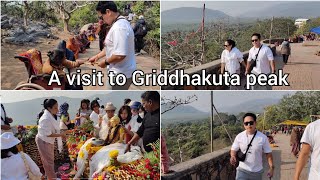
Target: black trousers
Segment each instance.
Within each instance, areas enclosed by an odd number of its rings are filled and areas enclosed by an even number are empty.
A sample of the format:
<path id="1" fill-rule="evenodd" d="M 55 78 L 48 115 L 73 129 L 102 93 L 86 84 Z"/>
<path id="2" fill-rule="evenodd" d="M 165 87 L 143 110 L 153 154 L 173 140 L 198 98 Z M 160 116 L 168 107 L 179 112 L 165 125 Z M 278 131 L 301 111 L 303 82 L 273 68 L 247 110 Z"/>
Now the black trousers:
<path id="1" fill-rule="evenodd" d="M 290 55 L 282 54 L 283 58 L 283 62 L 286 64 L 287 64 L 289 56 Z"/>
<path id="2" fill-rule="evenodd" d="M 144 41 L 142 36 L 136 36 L 135 39 L 135 52 L 138 53 L 142 50 L 140 49 L 143 49 L 144 45 Z"/>

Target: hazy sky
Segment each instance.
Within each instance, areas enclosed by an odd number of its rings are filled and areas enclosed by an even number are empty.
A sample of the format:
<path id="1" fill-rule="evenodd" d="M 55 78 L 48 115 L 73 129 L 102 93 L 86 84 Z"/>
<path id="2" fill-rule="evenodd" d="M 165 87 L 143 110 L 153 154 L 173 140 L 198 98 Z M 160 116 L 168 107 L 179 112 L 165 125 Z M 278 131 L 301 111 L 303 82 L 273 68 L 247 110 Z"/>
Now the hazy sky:
<path id="1" fill-rule="evenodd" d="M 73 98 L 77 98 L 81 97 L 85 98 L 96 94 L 107 94 L 111 92 L 105 91 L 1 91 L 0 94 L 0 101 L 4 103 L 8 103 L 13 102 L 28 100 L 37 98 L 41 98 L 57 96 L 63 96 Z"/>
<path id="2" fill-rule="evenodd" d="M 268 98 L 279 99 L 283 96 L 287 94 L 293 94 L 297 91 L 213 91 L 213 102 L 218 109 L 220 105 L 225 106 L 230 106 L 233 104 L 235 105 L 240 104 L 246 101 L 250 101 L 256 99 L 263 99 Z M 187 96 L 191 96 L 195 94 L 198 98 L 198 101 L 192 102 L 194 103 L 188 104 L 202 111 L 209 112 L 210 110 L 210 92 L 208 91 L 191 91 L 193 92 L 187 91 L 162 91 L 161 94 L 162 98 L 164 96 L 167 98 L 171 98 L 175 97 L 180 98 L 186 98 Z"/>
<path id="3" fill-rule="evenodd" d="M 227 14 L 232 16 L 236 16 L 244 13 L 254 9 L 255 10 L 263 9 L 273 5 L 282 3 L 285 1 L 270 1 L 266 3 L 265 1 L 259 1 L 261 2 L 254 1 L 161 1 L 161 11 L 163 11 L 175 8 L 184 7 L 196 7 L 201 8 L 203 7 L 203 3 L 205 2 L 207 8 L 214 10 L 219 10 Z"/>

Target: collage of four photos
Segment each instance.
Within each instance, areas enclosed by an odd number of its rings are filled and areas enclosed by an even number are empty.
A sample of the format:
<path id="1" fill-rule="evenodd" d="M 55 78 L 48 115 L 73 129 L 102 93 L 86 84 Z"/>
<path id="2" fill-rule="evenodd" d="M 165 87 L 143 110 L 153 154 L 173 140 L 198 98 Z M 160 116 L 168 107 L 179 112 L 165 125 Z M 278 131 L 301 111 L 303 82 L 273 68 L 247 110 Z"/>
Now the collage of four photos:
<path id="1" fill-rule="evenodd" d="M 237 180 L 320 180 L 320 131 L 320 82 L 320 1 L 162 1 L 1 1 L 1 78 L 0 82 L 1 124 L 1 179 L 6 180 L 68 180 L 73 179 L 148 180 L 203 180 L 208 179 Z"/>

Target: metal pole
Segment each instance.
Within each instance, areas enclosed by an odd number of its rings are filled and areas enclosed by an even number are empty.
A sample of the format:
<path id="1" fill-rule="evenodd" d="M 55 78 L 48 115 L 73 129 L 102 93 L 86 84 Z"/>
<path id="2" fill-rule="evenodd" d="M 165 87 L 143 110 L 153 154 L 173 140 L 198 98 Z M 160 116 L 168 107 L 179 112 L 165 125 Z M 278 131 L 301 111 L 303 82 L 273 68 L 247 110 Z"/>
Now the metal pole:
<path id="1" fill-rule="evenodd" d="M 211 91 L 211 106 L 210 104 L 211 110 L 211 121 L 210 126 L 211 124 L 210 128 L 211 134 L 211 152 L 213 152 L 213 123 L 214 119 L 213 112 L 213 91 Z"/>

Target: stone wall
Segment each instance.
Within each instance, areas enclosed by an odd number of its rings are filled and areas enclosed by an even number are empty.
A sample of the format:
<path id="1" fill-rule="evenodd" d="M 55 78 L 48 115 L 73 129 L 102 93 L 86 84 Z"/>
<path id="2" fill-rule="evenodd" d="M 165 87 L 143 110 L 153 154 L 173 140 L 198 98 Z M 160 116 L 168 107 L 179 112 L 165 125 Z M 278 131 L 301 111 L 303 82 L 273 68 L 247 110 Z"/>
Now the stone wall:
<path id="1" fill-rule="evenodd" d="M 179 164 L 170 167 L 170 170 L 172 170 L 175 172 L 168 174 L 162 174 L 161 179 L 166 180 L 187 180 L 206 179 L 210 180 L 211 179 L 234 180 L 236 171 L 234 166 L 229 163 L 230 155 L 230 150 L 231 146 L 226 148 L 209 153 Z"/>

